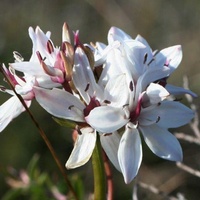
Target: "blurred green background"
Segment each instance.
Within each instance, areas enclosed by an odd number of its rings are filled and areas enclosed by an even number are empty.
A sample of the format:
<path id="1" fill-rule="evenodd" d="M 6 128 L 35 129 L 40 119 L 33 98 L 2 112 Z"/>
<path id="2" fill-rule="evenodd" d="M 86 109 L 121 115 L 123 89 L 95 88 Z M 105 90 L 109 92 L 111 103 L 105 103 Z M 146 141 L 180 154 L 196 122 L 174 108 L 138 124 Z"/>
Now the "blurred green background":
<path id="1" fill-rule="evenodd" d="M 196 0 L 191 1 L 187 0 L 105 0 L 89 0 L 85 1 L 77 0 L 33 0 L 20 0 L 16 1 L 12 0 L 0 0 L 0 62 L 7 64 L 13 62 L 13 58 L 12 51 L 19 51 L 26 60 L 30 60 L 32 44 L 28 34 L 28 26 L 34 27 L 39 26 L 45 32 L 50 30 L 52 34 L 51 37 L 55 45 L 59 46 L 61 42 L 62 26 L 64 22 L 68 23 L 71 30 L 80 30 L 80 39 L 85 43 L 99 41 L 107 43 L 107 32 L 111 26 L 116 26 L 122 29 L 134 38 L 139 34 L 143 36 L 149 43 L 153 50 L 160 49 L 181 43 L 183 50 L 183 60 L 179 68 L 175 71 L 169 81 L 178 86 L 182 86 L 183 75 L 187 75 L 189 79 L 190 87 L 195 93 L 200 94 L 199 82 L 200 70 L 200 1 Z M 0 198 L 9 188 L 5 181 L 7 174 L 7 169 L 10 165 L 18 170 L 25 169 L 30 160 L 35 153 L 40 154 L 39 165 L 40 169 L 46 172 L 56 180 L 62 178 L 48 150 L 32 122 L 26 113 L 23 113 L 8 126 L 0 135 Z M 181 192 L 185 193 L 188 199 L 198 199 L 200 184 L 200 180 L 185 173 L 177 169 L 174 163 L 163 161 L 155 156 L 144 146 L 144 160 L 139 174 L 138 179 L 155 185 L 166 192 L 173 193 Z M 72 149 L 73 145 L 71 137 L 71 131 L 57 125 L 47 113 L 34 102 L 32 103 L 31 110 L 51 141 L 63 164 L 65 163 Z M 121 174 L 114 170 L 115 199 L 131 199 L 133 184 L 125 185 Z M 185 157 L 185 161 L 200 170 L 200 160 L 199 147 L 182 142 L 184 149 Z M 78 169 L 69 171 L 69 174 L 80 174 L 85 184 L 87 193 L 93 192 L 92 179 L 92 172 L 91 163 L 88 164 Z M 152 196 L 141 189 L 138 191 L 141 199 L 159 199 L 159 197 Z M 2 93 L 0 96 L 0 103 L 3 103 L 9 96 Z M 184 127 L 178 130 L 190 134 L 192 134 L 188 127 Z M 199 106 L 198 98 L 194 102 Z M 173 188 L 172 183 L 176 183 Z"/>

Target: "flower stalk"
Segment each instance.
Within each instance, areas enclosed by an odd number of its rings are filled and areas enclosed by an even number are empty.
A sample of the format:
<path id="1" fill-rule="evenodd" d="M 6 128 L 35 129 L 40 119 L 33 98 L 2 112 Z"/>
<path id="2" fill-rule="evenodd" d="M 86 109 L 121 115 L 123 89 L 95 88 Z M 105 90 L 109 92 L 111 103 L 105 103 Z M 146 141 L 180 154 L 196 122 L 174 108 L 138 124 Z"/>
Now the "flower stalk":
<path id="1" fill-rule="evenodd" d="M 107 185 L 107 200 L 113 200 L 113 184 L 112 173 L 109 162 L 108 158 L 105 152 L 106 151 L 103 151 L 103 155 L 104 165 L 106 177 Z"/>
<path id="2" fill-rule="evenodd" d="M 96 145 L 95 147 L 92 156 L 92 162 L 94 178 L 94 200 L 106 200 L 106 184 L 105 171 L 103 162 L 102 147 L 101 149 L 100 139 L 98 135 L 97 138 Z"/>

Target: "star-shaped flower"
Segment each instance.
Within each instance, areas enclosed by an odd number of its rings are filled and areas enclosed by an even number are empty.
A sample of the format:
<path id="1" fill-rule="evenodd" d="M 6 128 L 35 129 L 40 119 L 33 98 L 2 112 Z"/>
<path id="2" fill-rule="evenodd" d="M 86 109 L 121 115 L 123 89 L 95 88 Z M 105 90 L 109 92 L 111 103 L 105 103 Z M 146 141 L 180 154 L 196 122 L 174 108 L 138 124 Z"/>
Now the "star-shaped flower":
<path id="1" fill-rule="evenodd" d="M 111 160 L 115 160 L 114 165 L 117 165 L 116 159 L 110 158 L 114 156 L 113 150 L 118 148 L 118 153 L 117 158 L 126 183 L 128 183 L 137 175 L 142 159 L 142 152 L 140 134 L 141 132 L 146 143 L 152 151 L 158 156 L 169 160 L 178 161 L 182 160 L 182 151 L 178 141 L 168 130 L 168 128 L 175 128 L 183 125 L 189 122 L 194 116 L 193 111 L 178 102 L 169 100 L 167 96 L 186 93 L 196 96 L 193 92 L 167 84 L 167 79 L 178 66 L 182 58 L 181 46 L 179 45 L 167 48 L 159 52 L 153 52 L 147 42 L 139 35 L 135 40 L 118 28 L 112 27 L 108 34 L 108 46 L 100 44 L 96 45 L 100 49 L 95 50 L 96 60 L 96 65 L 103 65 L 103 71 L 99 81 L 104 86 L 110 78 L 117 77 L 121 74 L 125 74 L 126 80 L 123 87 L 129 89 L 129 99 L 128 103 L 123 105 L 124 113 L 116 113 L 116 107 L 108 105 L 94 108 L 86 119 L 88 123 L 98 131 L 102 133 L 113 133 L 101 137 L 101 141 L 107 142 L 113 146 L 118 145 L 114 148 L 110 148 L 107 155 Z M 124 131 L 120 139 L 116 132 L 119 128 L 120 121 L 123 116 L 127 121 Z M 109 135 L 116 139 L 109 140 Z M 120 99 L 120 93 L 115 97 Z M 105 145 L 104 150 L 109 146 Z M 122 115 L 117 117 L 117 114 Z M 112 121 L 115 121 L 114 126 Z"/>

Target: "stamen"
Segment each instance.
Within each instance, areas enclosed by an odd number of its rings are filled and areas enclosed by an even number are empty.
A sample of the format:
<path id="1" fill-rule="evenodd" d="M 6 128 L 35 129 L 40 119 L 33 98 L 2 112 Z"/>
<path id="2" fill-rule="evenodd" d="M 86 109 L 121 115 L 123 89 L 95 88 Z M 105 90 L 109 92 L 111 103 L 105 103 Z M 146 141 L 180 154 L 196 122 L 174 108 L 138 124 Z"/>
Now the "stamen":
<path id="1" fill-rule="evenodd" d="M 39 51 L 37 51 L 36 54 L 38 58 L 40 63 L 43 61 L 44 61 L 44 60 L 41 55 Z"/>
<path id="2" fill-rule="evenodd" d="M 126 127 L 130 129 L 137 128 L 138 128 L 138 121 L 135 122 L 137 123 L 133 123 L 131 122 L 127 123 Z"/>
<path id="3" fill-rule="evenodd" d="M 128 104 L 124 104 L 126 105 L 123 105 L 123 109 L 125 114 L 124 118 L 127 119 L 130 117 L 130 112 L 128 106 Z"/>
<path id="4" fill-rule="evenodd" d="M 24 60 L 24 59 L 20 53 L 16 51 L 13 51 L 13 55 L 16 61 L 21 62 Z"/>
<path id="5" fill-rule="evenodd" d="M 129 87 L 132 93 L 133 89 L 133 82 L 131 81 L 129 85 Z"/>
<path id="6" fill-rule="evenodd" d="M 139 122 L 137 120 L 135 123 L 135 128 L 138 128 L 139 124 Z"/>
<path id="7" fill-rule="evenodd" d="M 125 104 L 124 106 L 123 104 L 123 108 L 127 107 L 129 104 Z"/>
<path id="8" fill-rule="evenodd" d="M 54 52 L 54 48 L 52 42 L 49 40 L 48 39 L 47 46 L 47 50 L 50 55 L 52 52 Z"/>
<path id="9" fill-rule="evenodd" d="M 5 92 L 6 90 L 6 88 L 4 86 L 0 86 L 0 91 Z"/>
<path id="10" fill-rule="evenodd" d="M 67 108 L 70 110 L 75 106 L 73 105 L 72 105 Z"/>
<path id="11" fill-rule="evenodd" d="M 156 58 L 152 58 L 147 65 L 149 66 L 155 59 Z"/>
<path id="12" fill-rule="evenodd" d="M 160 51 L 156 50 L 153 52 L 153 57 L 155 57 L 159 52 Z"/>
<path id="13" fill-rule="evenodd" d="M 146 53 L 145 52 L 143 64 L 145 64 L 147 60 L 148 54 Z"/>
<path id="14" fill-rule="evenodd" d="M 90 84 L 88 83 L 86 86 L 85 90 L 83 91 L 87 92 L 89 88 Z"/>
<path id="15" fill-rule="evenodd" d="M 103 136 L 109 136 L 113 134 L 111 133 L 107 133 L 103 134 Z"/>
<path id="16" fill-rule="evenodd" d="M 160 120 L 160 116 L 158 116 L 156 122 L 157 124 Z"/>
<path id="17" fill-rule="evenodd" d="M 112 103 L 108 100 L 104 100 L 104 103 L 108 104 Z"/>
<path id="18" fill-rule="evenodd" d="M 81 133 L 79 126 L 77 125 L 76 124 L 75 129 L 79 135 L 82 135 L 82 131 Z"/>
<path id="19" fill-rule="evenodd" d="M 37 51 L 36 54 L 40 62 L 42 61 L 42 57 L 39 51 Z"/>
<path id="20" fill-rule="evenodd" d="M 68 108 L 69 110 L 75 113 L 76 113 L 77 116 L 81 119 L 83 119 L 84 115 L 83 117 L 83 110 L 79 109 L 80 108 L 73 106 L 75 105 L 70 105 Z"/>

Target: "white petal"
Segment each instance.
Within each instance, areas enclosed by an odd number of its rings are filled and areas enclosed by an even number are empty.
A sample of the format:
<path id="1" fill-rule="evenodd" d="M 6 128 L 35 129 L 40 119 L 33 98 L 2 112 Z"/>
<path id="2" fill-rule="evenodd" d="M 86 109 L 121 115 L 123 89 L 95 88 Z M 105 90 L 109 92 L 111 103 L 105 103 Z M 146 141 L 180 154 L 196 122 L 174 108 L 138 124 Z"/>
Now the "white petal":
<path id="1" fill-rule="evenodd" d="M 89 160 L 93 152 L 96 142 L 96 133 L 93 128 L 87 127 L 86 128 L 82 128 L 81 131 L 82 134 L 78 136 L 76 141 L 72 152 L 67 162 L 66 163 L 66 168 L 70 169 L 82 166 L 83 165 Z"/>
<path id="2" fill-rule="evenodd" d="M 48 88 L 50 89 L 51 87 L 51 89 L 55 87 L 59 87 L 62 85 L 59 83 L 53 82 L 51 78 L 51 77 L 46 74 L 43 76 L 44 75 L 40 76 L 36 76 L 36 80 L 38 84 L 39 87 L 46 88 L 46 89 Z"/>
<path id="3" fill-rule="evenodd" d="M 167 84 L 165 88 L 169 91 L 170 94 L 175 95 L 181 95 L 188 94 L 192 96 L 193 97 L 197 97 L 197 95 L 193 92 L 189 90 L 185 89 L 181 87 L 174 86 L 169 84 Z"/>
<path id="4" fill-rule="evenodd" d="M 119 47 L 114 48 L 116 47 L 110 48 L 112 47 L 108 46 L 110 49 L 108 53 L 107 51 L 106 58 L 106 62 L 100 77 L 99 83 L 103 86 L 105 86 L 109 79 L 110 80 L 112 78 L 117 76 L 123 73 L 125 72 L 121 70 L 121 67 L 125 65 L 124 64 L 125 59 L 123 57 L 121 51 L 117 48 Z"/>
<path id="5" fill-rule="evenodd" d="M 54 116 L 66 119 L 82 122 L 84 121 L 83 110 L 85 107 L 80 100 L 68 92 L 67 92 L 63 90 L 54 88 L 53 90 L 49 90 L 40 88 L 38 87 L 34 87 L 33 90 L 35 94 L 36 99 L 41 106 L 48 112 Z"/>
<path id="6" fill-rule="evenodd" d="M 41 75 L 45 75 L 45 73 L 41 66 L 40 66 L 39 62 L 18 62 L 14 63 L 11 63 L 10 66 L 16 70 L 27 74 L 35 76 L 37 75 L 37 76 Z"/>
<path id="7" fill-rule="evenodd" d="M 164 49 L 160 51 L 160 54 L 164 55 L 167 59 L 169 69 L 170 67 L 171 73 L 177 68 L 180 63 L 182 59 L 182 50 L 181 45 L 178 45 L 170 47 Z"/>
<path id="8" fill-rule="evenodd" d="M 120 136 L 117 132 L 112 132 L 114 133 L 106 135 L 104 134 L 100 134 L 100 136 L 101 144 L 105 152 L 109 159 L 115 167 L 115 168 L 121 172 L 121 171 L 118 160 L 118 149 L 121 137 Z"/>
<path id="9" fill-rule="evenodd" d="M 15 118 L 21 114 L 25 110 L 24 107 L 17 97 L 18 96 L 13 96 L 3 104 L 0 107 L 0 132 L 4 130 L 9 123 Z M 27 106 L 29 107 L 31 103 L 31 101 L 26 101 Z"/>
<path id="10" fill-rule="evenodd" d="M 152 83 L 148 86 L 148 87 L 146 91 L 146 93 L 148 96 L 151 104 L 156 104 L 160 102 L 166 98 L 168 95 L 169 97 L 169 93 L 165 88 L 158 84 Z"/>
<path id="11" fill-rule="evenodd" d="M 160 120 L 158 121 L 158 125 L 162 127 L 171 128 L 176 128 L 184 125 L 190 122 L 194 117 L 194 112 L 190 109 L 184 105 L 178 102 L 164 101 L 159 107 L 158 113 L 160 117 Z"/>
<path id="12" fill-rule="evenodd" d="M 140 42 L 145 45 L 149 50 L 150 48 L 151 53 L 152 51 L 148 43 L 141 35 L 136 35 L 138 36 L 134 39 Z"/>
<path id="13" fill-rule="evenodd" d="M 39 52 L 43 54 L 43 51 L 47 51 L 46 50 L 47 41 L 50 39 L 48 33 L 47 35 L 41 30 L 39 26 L 37 26 L 35 30 L 35 33 L 32 34 L 35 34 L 35 39 L 34 37 L 32 41 L 33 43 L 34 51 L 41 51 Z M 31 38 L 32 39 L 30 32 L 29 31 L 29 35 Z"/>
<path id="14" fill-rule="evenodd" d="M 155 107 L 143 109 L 140 114 L 139 123 L 142 125 L 148 125 L 147 121 L 157 123 L 157 125 L 158 125 L 165 128 L 176 128 L 184 125 L 190 122 L 194 116 L 194 112 L 192 110 L 180 103 L 175 101 L 163 101 L 162 103 Z"/>
<path id="15" fill-rule="evenodd" d="M 122 30 L 116 27 L 111 27 L 108 33 L 108 42 L 110 45 L 113 41 L 118 40 L 120 41 L 130 39 L 132 38 Z"/>
<path id="16" fill-rule="evenodd" d="M 108 105 L 114 106 L 121 107 L 128 103 L 129 93 L 130 90 L 127 84 L 126 79 L 126 75 L 124 74 L 122 74 L 117 76 L 113 78 L 111 78 L 108 82 L 108 83 L 105 88 L 104 95 L 105 100 L 107 100 L 111 103 Z"/>
<path id="17" fill-rule="evenodd" d="M 134 40 L 130 41 L 132 42 L 125 43 L 129 46 L 129 50 L 127 47 L 126 49 L 126 53 L 129 60 L 131 64 L 129 68 L 130 68 L 131 74 L 134 80 L 137 81 L 140 76 L 144 73 L 147 68 L 146 65 L 152 60 L 153 56 L 151 50 L 138 41 Z M 132 43 L 132 47 L 131 45 Z"/>
<path id="18" fill-rule="evenodd" d="M 102 133 L 111 133 L 117 130 L 125 125 L 128 121 L 129 120 L 125 117 L 125 113 L 122 108 L 116 108 L 109 106 L 101 106 L 93 109 L 87 117 L 85 118 L 88 124 L 90 124 L 90 126 L 94 128 L 98 131 Z"/>
<path id="19" fill-rule="evenodd" d="M 170 72 L 169 68 L 165 67 L 156 67 L 154 68 L 148 68 L 148 70 L 146 70 L 144 74 L 140 76 L 137 83 L 136 92 L 136 98 L 138 98 L 138 97 L 146 88 L 149 84 L 156 81 L 169 76 L 169 72 Z"/>
<path id="20" fill-rule="evenodd" d="M 75 53 L 75 57 L 73 71 L 73 80 L 74 84 L 80 93 L 86 103 L 89 104 L 90 100 L 90 97 L 96 96 L 100 95 L 101 97 L 103 95 L 101 90 L 97 83 L 96 82 L 90 65 L 87 57 L 83 51 L 80 47 L 78 47 Z"/>
<path id="21" fill-rule="evenodd" d="M 159 126 L 154 124 L 155 125 L 147 126 L 140 126 L 140 128 L 144 137 L 144 139 L 146 143 L 149 147 L 153 153 L 162 158 L 165 159 L 173 161 L 181 161 L 183 156 L 182 154 L 182 150 L 180 144 L 175 136 L 165 129 L 160 127 Z"/>
<path id="22" fill-rule="evenodd" d="M 142 150 L 141 141 L 139 133 L 137 129 L 133 128 L 126 127 L 126 130 L 123 135 L 121 139 L 118 152 L 118 157 L 120 166 L 124 177 L 125 183 L 129 183 L 134 179 L 138 172 L 139 168 L 141 164 L 142 158 Z"/>
<path id="23" fill-rule="evenodd" d="M 106 56 L 107 54 L 104 53 L 106 48 L 106 45 L 105 44 L 100 42 L 96 42 L 96 46 L 94 50 L 94 54 L 95 66 L 99 66 L 103 64 L 105 62 Z"/>

